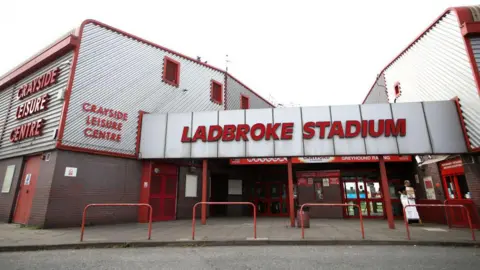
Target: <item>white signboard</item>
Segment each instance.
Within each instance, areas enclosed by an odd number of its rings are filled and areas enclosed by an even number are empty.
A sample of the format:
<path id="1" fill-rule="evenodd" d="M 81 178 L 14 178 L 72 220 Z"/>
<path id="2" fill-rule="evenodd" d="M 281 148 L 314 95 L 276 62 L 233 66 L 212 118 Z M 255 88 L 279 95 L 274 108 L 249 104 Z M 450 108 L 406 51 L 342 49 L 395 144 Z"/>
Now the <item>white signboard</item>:
<path id="1" fill-rule="evenodd" d="M 30 185 L 31 179 L 31 174 L 27 174 L 25 178 L 24 185 L 27 186 L 25 185 Z"/>
<path id="2" fill-rule="evenodd" d="M 197 197 L 197 191 L 198 177 L 197 175 L 187 174 L 186 177 L 185 196 L 186 197 Z"/>
<path id="3" fill-rule="evenodd" d="M 15 165 L 9 165 L 6 170 L 2 187 L 2 193 L 9 193 L 10 189 L 11 189 L 11 185 L 13 178 L 15 169 Z"/>
<path id="4" fill-rule="evenodd" d="M 228 181 L 228 194 L 231 195 L 242 195 L 242 180 L 238 180 L 230 179 Z"/>
<path id="5" fill-rule="evenodd" d="M 65 172 L 65 176 L 70 177 L 76 177 L 77 175 L 77 168 L 73 167 L 66 167 Z"/>
<path id="6" fill-rule="evenodd" d="M 260 109 L 211 112 L 177 113 L 161 114 L 147 114 L 143 116 L 140 156 L 145 159 L 154 158 L 214 158 L 328 156 L 379 155 L 447 154 L 462 153 L 468 152 L 454 101 L 437 101 L 433 102 L 352 105 L 336 106 Z"/>

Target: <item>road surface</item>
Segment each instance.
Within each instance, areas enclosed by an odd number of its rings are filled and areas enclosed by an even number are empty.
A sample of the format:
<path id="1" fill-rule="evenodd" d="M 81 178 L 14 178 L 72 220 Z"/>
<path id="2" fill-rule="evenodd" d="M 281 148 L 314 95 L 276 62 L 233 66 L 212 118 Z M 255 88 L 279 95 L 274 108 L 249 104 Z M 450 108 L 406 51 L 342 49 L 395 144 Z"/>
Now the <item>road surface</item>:
<path id="1" fill-rule="evenodd" d="M 458 269 L 464 270 L 473 269 L 480 270 L 480 249 L 472 248 L 431 247 L 375 246 L 269 246 L 243 247 L 212 247 L 190 248 L 141 248 L 70 250 L 28 252 L 0 253 L 0 269 L 100 269 L 186 269 L 190 270 L 197 269 L 308 269 Z"/>

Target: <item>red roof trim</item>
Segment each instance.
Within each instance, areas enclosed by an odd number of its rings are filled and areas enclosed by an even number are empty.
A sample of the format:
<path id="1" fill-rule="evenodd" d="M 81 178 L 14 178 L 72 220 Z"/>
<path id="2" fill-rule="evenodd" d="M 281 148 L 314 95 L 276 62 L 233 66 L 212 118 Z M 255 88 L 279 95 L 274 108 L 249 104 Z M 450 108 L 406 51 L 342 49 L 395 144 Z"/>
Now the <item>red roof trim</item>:
<path id="1" fill-rule="evenodd" d="M 480 34 L 480 22 L 473 22 L 471 23 L 463 23 L 461 31 L 463 36 L 471 35 Z"/>
<path id="2" fill-rule="evenodd" d="M 271 106 L 275 108 L 275 105 L 268 101 L 260 95 L 247 86 L 243 83 L 237 79 L 229 73 L 226 73 L 227 75 L 228 76 L 244 87 L 248 90 L 253 94 L 255 95 Z"/>
<path id="3" fill-rule="evenodd" d="M 407 51 L 421 38 L 434 26 L 445 16 L 450 12 L 456 12 L 459 22 L 459 28 L 465 23 L 472 21 L 471 13 L 468 7 L 453 7 L 446 10 L 419 35 L 399 54 L 389 63 L 383 68 L 380 74 L 382 74 L 401 56 Z M 376 84 L 374 83 L 366 96 L 363 101 L 362 104 L 366 102 L 366 100 Z"/>
<path id="4" fill-rule="evenodd" d="M 5 88 L 27 76 L 40 67 L 45 65 L 56 59 L 59 56 L 74 48 L 74 47 L 78 45 L 78 40 L 76 36 L 70 35 L 65 38 L 54 44 L 47 49 L 42 52 L 37 56 L 27 62 L 23 65 L 11 71 L 0 79 L 0 89 Z"/>

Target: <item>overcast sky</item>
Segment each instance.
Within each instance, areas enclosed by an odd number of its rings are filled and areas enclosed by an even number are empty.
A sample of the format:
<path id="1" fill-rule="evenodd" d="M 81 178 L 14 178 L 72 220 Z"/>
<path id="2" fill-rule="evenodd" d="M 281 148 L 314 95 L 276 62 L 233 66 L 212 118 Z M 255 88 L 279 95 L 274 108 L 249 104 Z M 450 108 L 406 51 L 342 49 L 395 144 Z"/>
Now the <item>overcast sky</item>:
<path id="1" fill-rule="evenodd" d="M 210 64 L 225 69 L 225 55 L 229 54 L 229 72 L 264 97 L 273 96 L 278 103 L 304 105 L 351 104 L 361 103 L 379 72 L 390 61 L 448 7 L 479 4 L 480 0 L 378 0 L 308 1 L 302 0 L 290 1 L 242 0 L 235 1 L 191 0 L 149 1 L 53 0 L 31 1 L 21 0 L 3 0 L 0 4 L 0 74 L 3 74 L 68 31 L 79 26 L 84 19 L 95 19 L 192 57 L 200 56 Z"/>

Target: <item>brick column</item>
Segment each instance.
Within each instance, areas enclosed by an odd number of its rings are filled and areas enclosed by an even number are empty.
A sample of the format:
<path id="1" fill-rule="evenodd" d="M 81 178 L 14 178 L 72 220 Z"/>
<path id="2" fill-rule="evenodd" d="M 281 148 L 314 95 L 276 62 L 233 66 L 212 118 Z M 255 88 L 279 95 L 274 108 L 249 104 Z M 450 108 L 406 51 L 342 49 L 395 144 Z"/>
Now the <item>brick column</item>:
<path id="1" fill-rule="evenodd" d="M 476 154 L 477 155 L 471 155 L 462 155 L 462 159 L 464 168 L 465 175 L 467 183 L 471 196 L 471 198 L 474 202 L 480 215 L 480 155 Z"/>

